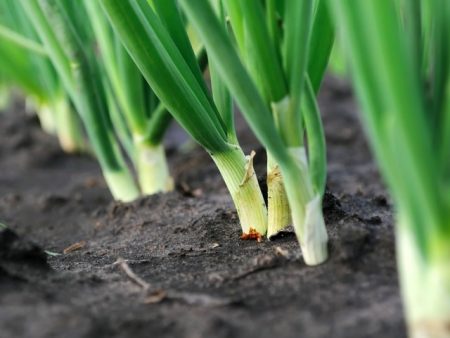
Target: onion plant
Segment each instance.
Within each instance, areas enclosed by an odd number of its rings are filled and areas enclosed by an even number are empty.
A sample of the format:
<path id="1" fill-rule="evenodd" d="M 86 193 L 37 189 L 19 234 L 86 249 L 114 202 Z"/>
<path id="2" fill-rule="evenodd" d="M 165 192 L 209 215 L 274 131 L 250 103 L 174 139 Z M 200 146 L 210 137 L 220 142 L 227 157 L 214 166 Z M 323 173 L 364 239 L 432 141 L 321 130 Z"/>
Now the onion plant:
<path id="1" fill-rule="evenodd" d="M 121 139 L 134 163 L 138 175 L 141 191 L 145 194 L 150 194 L 172 190 L 173 186 L 173 181 L 170 175 L 162 142 L 164 134 L 171 121 L 171 115 L 159 101 L 157 97 L 146 83 L 137 67 L 113 31 L 98 2 L 90 0 L 84 1 L 100 50 L 101 61 L 104 65 L 104 69 L 108 79 L 107 90 L 112 102 L 110 102 L 110 111 L 113 123 L 119 132 L 122 128 L 127 128 L 121 135 Z M 118 107 L 111 107 L 114 103 Z M 122 115 L 115 117 L 115 113 Z"/>
<path id="2" fill-rule="evenodd" d="M 80 2 L 76 2 L 68 0 L 21 0 L 20 2 L 38 34 L 47 53 L 67 93 L 74 104 L 77 111 L 80 115 L 87 132 L 91 144 L 101 166 L 103 174 L 113 196 L 117 199 L 127 201 L 134 199 L 139 196 L 139 191 L 129 170 L 126 165 L 123 155 L 114 135 L 111 122 L 108 113 L 106 95 L 103 84 L 103 77 L 95 54 L 94 43 L 94 36 L 86 22 L 86 13 Z"/>
<path id="3" fill-rule="evenodd" d="M 184 21 L 179 11 L 175 0 L 157 0 L 148 2 L 145 0 L 99 0 L 104 10 L 123 44 L 159 99 L 183 128 L 201 145 L 207 150 L 216 164 L 229 190 L 238 212 L 243 233 L 256 232 L 262 235 L 266 233 L 267 225 L 267 215 L 264 201 L 252 164 L 252 158 L 245 156 L 237 141 L 233 121 L 231 106 L 227 98 L 228 94 L 223 86 L 219 91 L 216 84 L 214 98 L 209 92 L 187 34 Z"/>
<path id="4" fill-rule="evenodd" d="M 362 1 L 341 0 L 332 2 L 337 24 L 342 31 L 342 35 L 349 58 L 353 80 L 362 109 L 362 116 L 377 160 L 395 202 L 396 218 L 397 253 L 405 308 L 411 337 L 450 338 L 450 120 L 450 3 L 445 0 L 415 1 L 394 1 L 390 0 Z"/>
<path id="5" fill-rule="evenodd" d="M 260 0 L 243 1 L 227 0 L 218 3 L 213 1 L 215 7 L 224 10 L 231 23 L 233 37 L 220 21 L 220 17 L 210 4 L 200 0 L 180 0 L 181 5 L 204 44 L 214 68 L 236 101 L 249 124 L 268 152 L 269 218 L 269 236 L 288 224 L 287 206 L 290 207 L 292 221 L 302 250 L 305 262 L 310 265 L 321 264 L 327 258 L 327 235 L 322 213 L 321 203 L 325 185 L 326 168 L 324 135 L 315 95 L 320 85 L 333 41 L 333 32 L 324 3 L 309 1 L 265 1 L 265 11 Z M 307 140 L 308 157 L 304 147 L 305 136 Z"/>
<path id="6" fill-rule="evenodd" d="M 216 11 L 229 19 L 241 62 L 246 68 L 267 108 L 272 112 L 274 123 L 288 151 L 307 167 L 307 159 L 304 140 L 306 128 L 312 127 L 306 135 L 311 145 L 309 156 L 317 165 L 305 176 L 314 184 L 320 199 L 324 189 L 326 168 L 324 139 L 320 120 L 313 126 L 305 124 L 309 121 L 302 116 L 301 110 L 308 110 L 307 114 L 317 114 L 317 104 L 313 101 L 314 107 L 302 106 L 302 97 L 305 86 L 307 91 L 312 88 L 315 94 L 319 88 L 333 43 L 333 32 L 325 1 L 303 1 L 297 2 L 268 0 L 263 7 L 260 1 L 213 0 Z M 268 217 L 268 238 L 274 235 L 291 223 L 289 206 L 279 165 L 269 150 L 267 157 Z M 314 95 L 310 95 L 309 99 L 315 101 Z M 211 59 L 215 58 L 211 52 Z"/>
<path id="7" fill-rule="evenodd" d="M 27 97 L 28 103 L 32 103 L 34 109 L 36 110 L 42 126 L 47 132 L 57 134 L 62 148 L 67 152 L 76 152 L 84 150 L 85 142 L 80 122 L 71 105 L 70 101 L 64 91 L 54 69 L 47 57 L 45 50 L 38 40 L 37 34 L 24 16 L 17 1 L 11 0 L 5 0 L 0 3 L 0 39 L 2 46 L 0 53 L 0 61 L 3 81 L 20 88 Z"/>

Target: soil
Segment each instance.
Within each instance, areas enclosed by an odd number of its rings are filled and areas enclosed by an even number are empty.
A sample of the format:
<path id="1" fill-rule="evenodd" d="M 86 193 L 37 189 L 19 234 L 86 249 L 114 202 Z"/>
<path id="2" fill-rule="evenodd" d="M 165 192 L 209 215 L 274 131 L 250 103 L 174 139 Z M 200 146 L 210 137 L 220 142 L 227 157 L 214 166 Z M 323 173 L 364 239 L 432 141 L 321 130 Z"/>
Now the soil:
<path id="1" fill-rule="evenodd" d="M 324 264 L 315 268 L 304 266 L 294 232 L 287 230 L 271 241 L 241 241 L 237 216 L 223 183 L 213 163 L 202 149 L 185 142 L 187 138 L 175 126 L 169 131 L 167 145 L 172 171 L 178 184 L 175 192 L 143 198 L 128 204 L 112 201 L 95 160 L 86 156 L 70 156 L 61 152 L 55 139 L 43 133 L 34 117 L 27 116 L 20 103 L 0 116 L 0 221 L 9 227 L 0 232 L 0 338 L 51 337 L 187 337 L 270 337 L 401 338 L 406 336 L 396 269 L 391 205 L 363 136 L 351 91 L 345 82 L 328 77 L 321 92 L 320 99 L 327 139 L 329 167 L 327 192 L 324 204 L 324 213 L 330 238 L 330 259 Z M 265 162 L 263 151 L 239 118 L 239 136 L 246 151 L 257 150 L 256 171 L 264 174 Z"/>

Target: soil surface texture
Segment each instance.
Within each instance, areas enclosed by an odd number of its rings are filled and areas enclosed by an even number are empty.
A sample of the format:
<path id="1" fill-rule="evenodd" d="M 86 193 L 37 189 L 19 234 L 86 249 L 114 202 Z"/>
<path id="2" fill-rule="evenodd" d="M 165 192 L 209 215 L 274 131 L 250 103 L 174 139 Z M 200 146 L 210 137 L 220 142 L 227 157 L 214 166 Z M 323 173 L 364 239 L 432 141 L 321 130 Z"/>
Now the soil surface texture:
<path id="1" fill-rule="evenodd" d="M 96 161 L 86 156 L 72 156 L 63 154 L 54 138 L 42 132 L 36 118 L 25 114 L 21 103 L 0 114 L 0 221 L 9 227 L 0 231 L 0 338 L 39 338 L 166 337 L 199 338 L 221 337 L 388 338 L 406 337 L 396 269 L 392 212 L 392 207 L 364 137 L 351 91 L 345 82 L 328 77 L 321 91 L 320 99 L 327 139 L 329 167 L 324 213 L 330 239 L 330 258 L 325 264 L 312 268 L 304 265 L 294 233 L 289 229 L 270 241 L 243 241 L 234 207 L 218 172 L 206 152 L 188 142 L 186 137 L 175 125 L 167 135 L 168 161 L 178 186 L 174 192 L 147 197 L 128 204 L 112 201 Z M 248 152 L 256 149 L 255 168 L 263 183 L 266 156 L 243 122 L 238 117 L 238 130 L 243 147 Z"/>

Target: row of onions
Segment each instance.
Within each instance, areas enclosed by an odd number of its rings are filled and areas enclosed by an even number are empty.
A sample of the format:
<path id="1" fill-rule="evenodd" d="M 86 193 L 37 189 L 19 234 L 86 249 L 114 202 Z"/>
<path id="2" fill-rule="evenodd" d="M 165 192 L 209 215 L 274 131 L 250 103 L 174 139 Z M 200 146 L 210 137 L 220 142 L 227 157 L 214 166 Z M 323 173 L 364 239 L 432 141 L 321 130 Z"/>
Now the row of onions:
<path id="1" fill-rule="evenodd" d="M 172 118 L 212 157 L 229 191 L 238 213 L 243 234 L 272 237 L 291 223 L 294 227 L 306 265 L 317 265 L 327 260 L 327 233 L 322 212 L 322 202 L 326 179 L 326 157 L 325 140 L 317 98 L 335 39 L 335 27 L 339 34 L 362 110 L 362 118 L 376 157 L 395 203 L 399 265 L 410 333 L 415 337 L 450 337 L 450 200 L 449 195 L 450 155 L 450 4 L 445 0 L 379 0 L 373 1 L 277 0 L 4 0 L 0 4 L 0 92 L 12 84 L 20 88 L 34 106 L 44 129 L 58 135 L 64 150 L 94 152 L 111 192 L 117 200 L 130 201 L 142 195 L 170 191 L 173 186 L 162 140 Z M 248 124 L 267 152 L 267 175 L 268 201 L 266 206 L 253 166 L 253 154 L 245 155 L 240 145 L 235 128 L 233 103 L 237 104 Z M 203 73 L 208 68 L 210 83 L 206 82 Z"/>

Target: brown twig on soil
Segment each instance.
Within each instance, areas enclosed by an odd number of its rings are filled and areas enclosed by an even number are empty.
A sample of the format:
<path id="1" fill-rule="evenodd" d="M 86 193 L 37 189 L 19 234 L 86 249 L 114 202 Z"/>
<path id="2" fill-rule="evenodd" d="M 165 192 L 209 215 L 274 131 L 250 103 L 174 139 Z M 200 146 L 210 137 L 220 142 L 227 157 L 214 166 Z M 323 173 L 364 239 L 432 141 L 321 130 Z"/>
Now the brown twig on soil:
<path id="1" fill-rule="evenodd" d="M 86 245 L 86 241 L 81 241 L 76 243 L 75 243 L 71 245 L 63 250 L 63 253 L 66 254 L 82 249 Z"/>
<path id="2" fill-rule="evenodd" d="M 288 250 L 277 246 L 274 250 L 274 254 L 257 256 L 249 265 L 245 267 L 241 267 L 237 273 L 229 275 L 223 275 L 216 273 L 210 275 L 210 280 L 220 284 L 230 280 L 238 280 L 246 277 L 252 274 L 265 270 L 277 268 L 290 261 L 294 261 L 299 259 L 299 256 L 294 253 L 289 252 Z"/>
<path id="3" fill-rule="evenodd" d="M 126 261 L 125 259 L 120 258 L 115 262 L 112 264 L 120 267 L 125 273 L 133 282 L 141 287 L 145 290 L 149 290 L 151 287 L 151 285 L 135 274 L 130 267 Z"/>
<path id="4" fill-rule="evenodd" d="M 150 292 L 151 288 L 151 285 L 135 274 L 125 259 L 120 258 L 112 264 L 120 267 L 131 280 L 138 285 L 145 291 L 147 295 L 144 300 L 144 304 L 154 304 L 159 303 L 166 299 L 182 302 L 189 305 L 205 306 L 209 307 L 224 306 L 231 304 L 232 300 L 225 298 L 219 298 L 204 294 L 174 291 L 169 291 L 161 289 L 157 289 Z"/>
<path id="5" fill-rule="evenodd" d="M 144 303 L 145 304 L 154 304 L 159 303 L 165 299 L 166 299 L 167 295 L 167 292 L 161 289 L 153 292 L 145 298 Z"/>

